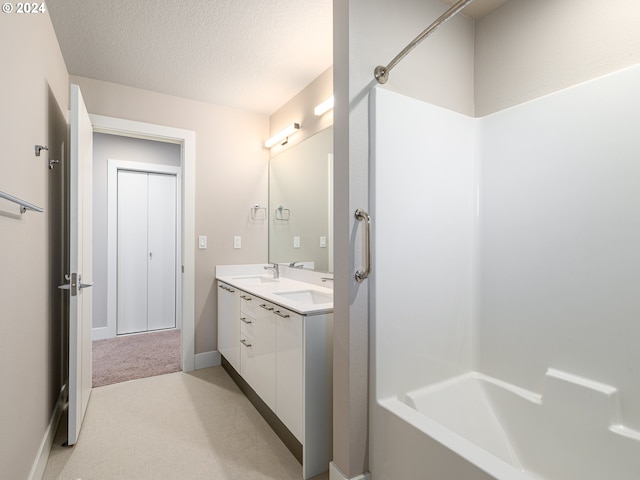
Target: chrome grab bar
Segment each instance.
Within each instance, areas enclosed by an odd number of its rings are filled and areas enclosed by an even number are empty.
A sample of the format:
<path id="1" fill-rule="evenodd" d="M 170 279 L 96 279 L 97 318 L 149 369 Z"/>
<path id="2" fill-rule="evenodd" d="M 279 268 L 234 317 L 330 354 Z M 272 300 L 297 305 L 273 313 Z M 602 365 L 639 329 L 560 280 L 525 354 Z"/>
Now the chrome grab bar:
<path id="1" fill-rule="evenodd" d="M 371 219 L 368 213 L 362 209 L 357 209 L 355 212 L 355 218 L 359 221 L 366 221 L 365 228 L 366 240 L 365 244 L 366 254 L 366 266 L 364 270 L 357 270 L 355 273 L 355 279 L 361 283 L 370 276 L 372 268 L 371 247 Z"/>

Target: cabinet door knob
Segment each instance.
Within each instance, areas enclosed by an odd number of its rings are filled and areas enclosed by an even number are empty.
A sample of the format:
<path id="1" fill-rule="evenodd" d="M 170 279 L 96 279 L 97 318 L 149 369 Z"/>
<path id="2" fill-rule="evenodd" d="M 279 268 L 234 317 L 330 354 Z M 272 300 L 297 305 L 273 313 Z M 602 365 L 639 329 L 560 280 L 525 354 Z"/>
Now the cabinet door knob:
<path id="1" fill-rule="evenodd" d="M 243 322 L 247 324 L 251 324 L 252 322 L 246 319 L 246 317 L 242 317 L 239 319 Z"/>
<path id="2" fill-rule="evenodd" d="M 291 316 L 288 314 L 280 312 L 282 311 L 277 310 L 273 312 L 275 313 L 275 314 L 283 318 L 288 318 Z"/>
<path id="3" fill-rule="evenodd" d="M 241 339 L 240 342 L 242 344 L 246 347 L 250 347 L 253 345 L 249 343 L 244 339 Z"/>
<path id="4" fill-rule="evenodd" d="M 241 298 L 247 301 L 251 301 L 253 299 L 249 296 L 245 295 L 241 295 Z"/>
<path id="5" fill-rule="evenodd" d="M 266 310 L 270 311 L 274 310 L 274 307 L 269 306 L 265 304 L 260 304 L 260 307 Z"/>

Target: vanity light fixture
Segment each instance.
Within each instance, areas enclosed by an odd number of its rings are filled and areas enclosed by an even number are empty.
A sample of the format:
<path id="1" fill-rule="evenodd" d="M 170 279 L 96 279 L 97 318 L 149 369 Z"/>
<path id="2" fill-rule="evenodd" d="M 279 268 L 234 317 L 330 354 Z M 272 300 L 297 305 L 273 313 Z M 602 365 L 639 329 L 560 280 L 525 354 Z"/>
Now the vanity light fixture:
<path id="1" fill-rule="evenodd" d="M 334 105 L 334 97 L 333 95 L 314 108 L 314 113 L 316 116 L 320 116 L 332 109 L 333 109 Z"/>
<path id="2" fill-rule="evenodd" d="M 277 133 L 266 141 L 264 145 L 266 148 L 270 148 L 278 143 L 285 144 L 288 142 L 288 137 L 300 129 L 300 123 L 292 123 L 284 129 Z"/>

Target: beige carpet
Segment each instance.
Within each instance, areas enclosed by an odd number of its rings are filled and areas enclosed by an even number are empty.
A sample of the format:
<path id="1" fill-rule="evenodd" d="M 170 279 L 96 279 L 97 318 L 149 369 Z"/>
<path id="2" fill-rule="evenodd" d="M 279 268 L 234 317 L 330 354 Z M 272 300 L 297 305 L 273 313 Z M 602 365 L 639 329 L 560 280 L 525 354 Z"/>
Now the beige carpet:
<path id="1" fill-rule="evenodd" d="M 213 367 L 189 373 L 180 372 L 97 388 L 93 390 L 78 443 L 72 449 L 59 446 L 66 438 L 65 417 L 61 423 L 44 475 L 43 480 L 298 480 L 303 477 L 300 465 L 221 367 Z"/>
<path id="2" fill-rule="evenodd" d="M 180 330 L 173 329 L 154 332 L 121 336 L 109 339 L 92 341 L 93 355 L 93 387 L 96 387 L 169 373 L 181 371 L 180 348 Z"/>

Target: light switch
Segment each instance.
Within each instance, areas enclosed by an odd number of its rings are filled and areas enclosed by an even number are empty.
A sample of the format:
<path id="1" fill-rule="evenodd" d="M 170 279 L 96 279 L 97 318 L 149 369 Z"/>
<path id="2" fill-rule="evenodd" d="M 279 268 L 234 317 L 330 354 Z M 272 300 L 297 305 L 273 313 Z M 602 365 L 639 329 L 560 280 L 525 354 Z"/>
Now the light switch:
<path id="1" fill-rule="evenodd" d="M 293 239 L 293 247 L 296 248 L 300 248 L 300 236 L 294 236 Z"/>
<path id="2" fill-rule="evenodd" d="M 205 236 L 199 236 L 199 244 L 198 242 L 199 249 L 206 249 L 207 247 L 207 237 Z"/>
<path id="3" fill-rule="evenodd" d="M 327 246 L 327 237 L 323 236 L 321 236 L 320 239 L 320 247 L 322 248 L 326 248 Z"/>
<path id="4" fill-rule="evenodd" d="M 240 249 L 241 247 L 241 236 L 234 236 L 234 249 Z"/>

